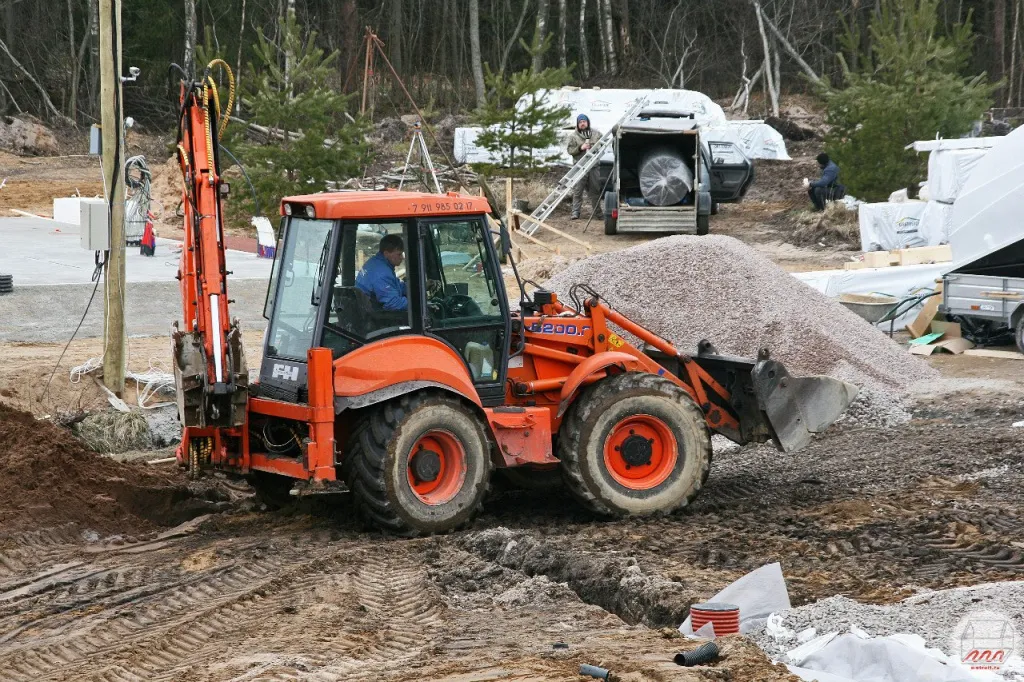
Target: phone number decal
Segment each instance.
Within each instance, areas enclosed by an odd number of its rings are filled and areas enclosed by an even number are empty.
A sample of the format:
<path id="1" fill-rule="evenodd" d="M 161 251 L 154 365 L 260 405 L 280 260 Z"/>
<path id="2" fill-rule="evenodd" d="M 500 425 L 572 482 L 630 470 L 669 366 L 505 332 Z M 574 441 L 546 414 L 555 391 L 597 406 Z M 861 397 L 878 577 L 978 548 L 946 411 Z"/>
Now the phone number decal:
<path id="1" fill-rule="evenodd" d="M 473 201 L 440 201 L 436 202 L 415 202 L 410 205 L 410 211 L 413 213 L 426 213 L 444 211 L 471 211 L 473 208 Z"/>

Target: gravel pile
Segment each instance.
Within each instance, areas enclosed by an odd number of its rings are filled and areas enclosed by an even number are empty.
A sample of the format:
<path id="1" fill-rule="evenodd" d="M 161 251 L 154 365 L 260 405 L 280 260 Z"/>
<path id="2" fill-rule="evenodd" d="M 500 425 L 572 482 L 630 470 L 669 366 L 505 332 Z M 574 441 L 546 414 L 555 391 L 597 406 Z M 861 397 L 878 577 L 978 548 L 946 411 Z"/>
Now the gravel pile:
<path id="1" fill-rule="evenodd" d="M 860 385 L 863 393 L 847 417 L 847 422 L 887 427 L 907 420 L 900 397 L 912 383 L 936 378 L 937 372 L 835 301 L 797 280 L 752 248 L 735 239 L 722 236 L 672 236 L 616 252 L 598 255 L 574 264 L 550 279 L 545 285 L 568 303 L 571 284 L 586 283 L 605 297 L 614 308 L 677 345 L 683 352 L 695 352 L 698 341 L 707 337 L 722 353 L 754 358 L 761 347 L 769 347 L 773 358 L 784 363 L 793 375 L 829 374 Z"/>
<path id="2" fill-rule="evenodd" d="M 891 605 L 862 604 L 841 596 L 836 596 L 784 612 L 782 616 L 781 625 L 796 635 L 812 627 L 816 636 L 834 632 L 847 632 L 852 625 L 874 636 L 886 636 L 899 633 L 917 634 L 924 638 L 929 646 L 950 653 L 953 649 L 951 640 L 961 620 L 970 614 L 991 613 L 1008 617 L 1018 633 L 1024 632 L 1024 618 L 1020 606 L 1024 599 L 1024 581 L 985 584 L 969 587 L 923 593 Z M 777 659 L 800 643 L 798 637 L 774 637 L 766 631 L 750 635 L 771 658 Z"/>

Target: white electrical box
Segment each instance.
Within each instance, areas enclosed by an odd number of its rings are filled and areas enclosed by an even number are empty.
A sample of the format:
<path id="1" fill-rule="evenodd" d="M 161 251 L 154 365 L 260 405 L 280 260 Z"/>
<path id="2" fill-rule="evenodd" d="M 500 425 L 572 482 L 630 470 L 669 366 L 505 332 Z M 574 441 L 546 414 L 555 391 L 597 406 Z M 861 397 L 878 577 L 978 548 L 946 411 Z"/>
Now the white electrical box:
<path id="1" fill-rule="evenodd" d="M 79 225 L 81 244 L 82 248 L 92 251 L 110 251 L 110 229 L 108 205 L 104 199 L 91 199 L 81 198 L 80 203 L 80 220 Z"/>

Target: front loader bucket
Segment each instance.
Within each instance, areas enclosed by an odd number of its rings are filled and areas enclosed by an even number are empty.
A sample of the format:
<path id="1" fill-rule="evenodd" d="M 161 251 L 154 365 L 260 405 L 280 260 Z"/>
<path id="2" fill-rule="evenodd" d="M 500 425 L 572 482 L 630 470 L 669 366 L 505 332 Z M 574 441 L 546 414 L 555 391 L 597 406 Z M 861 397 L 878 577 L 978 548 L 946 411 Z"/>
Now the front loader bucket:
<path id="1" fill-rule="evenodd" d="M 717 432 L 740 444 L 774 440 L 779 450 L 791 453 L 809 444 L 813 434 L 823 432 L 842 415 L 859 392 L 856 386 L 828 376 L 795 377 L 790 375 L 783 364 L 769 358 L 767 350 L 762 350 L 757 361 L 718 354 L 709 342 L 702 341 L 694 361 L 731 393 L 728 401 L 719 401 L 739 422 L 739 429 L 717 428 Z"/>
<path id="2" fill-rule="evenodd" d="M 858 388 L 852 384 L 826 376 L 792 377 L 781 363 L 768 359 L 758 361 L 751 374 L 754 393 L 779 449 L 785 452 L 792 452 L 800 449 L 809 443 L 813 434 L 823 432 L 843 414 L 858 393 Z"/>

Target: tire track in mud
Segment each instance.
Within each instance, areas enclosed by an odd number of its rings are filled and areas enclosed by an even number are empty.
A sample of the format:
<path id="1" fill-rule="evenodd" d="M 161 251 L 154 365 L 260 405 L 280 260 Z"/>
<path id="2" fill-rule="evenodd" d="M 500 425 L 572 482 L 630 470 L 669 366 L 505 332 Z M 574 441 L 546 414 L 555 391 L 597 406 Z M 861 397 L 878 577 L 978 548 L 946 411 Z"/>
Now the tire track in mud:
<path id="1" fill-rule="evenodd" d="M 438 644 L 441 637 L 443 607 L 423 565 L 405 559 L 379 556 L 391 550 L 385 545 L 378 550 L 376 556 L 363 556 L 357 571 L 348 575 L 340 585 L 350 591 L 348 597 L 360 615 L 346 620 L 342 631 L 328 641 L 317 641 L 313 655 L 289 651 L 287 658 L 301 658 L 301 666 L 279 663 L 253 670 L 232 679 L 266 682 L 288 682 L 313 676 L 322 680 L 380 679 L 389 671 L 399 671 L 420 660 L 426 648 Z M 303 619 L 302 628 L 323 635 L 331 623 L 322 627 Z M 298 641 L 296 645 L 307 647 L 311 643 Z"/>
<path id="2" fill-rule="evenodd" d="M 241 596 L 256 592 L 298 558 L 293 552 L 280 552 L 216 569 L 199 576 L 168 582 L 166 576 L 152 576 L 164 583 L 147 589 L 119 593 L 106 605 L 86 599 L 81 613 L 59 613 L 28 622 L 34 635 L 31 641 L 23 643 L 16 637 L 0 645 L 0 665 L 10 682 L 49 679 L 56 675 L 94 666 L 97 658 L 108 658 L 140 639 L 150 637 L 152 633 L 174 628 L 187 620 L 192 612 L 235 601 Z"/>

